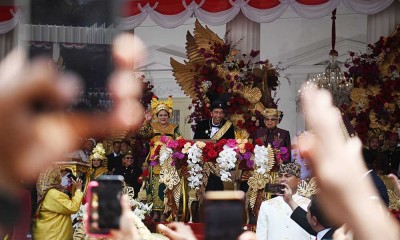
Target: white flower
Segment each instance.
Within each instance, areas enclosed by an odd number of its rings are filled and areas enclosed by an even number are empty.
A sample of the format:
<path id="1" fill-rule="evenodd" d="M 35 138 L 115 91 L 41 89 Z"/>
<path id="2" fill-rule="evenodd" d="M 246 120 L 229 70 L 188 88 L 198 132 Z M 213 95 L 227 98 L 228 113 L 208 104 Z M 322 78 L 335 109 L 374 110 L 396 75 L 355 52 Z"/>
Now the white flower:
<path id="1" fill-rule="evenodd" d="M 267 171 L 268 167 L 268 160 L 269 162 L 268 155 L 268 149 L 272 148 L 271 147 L 269 143 L 268 146 L 268 147 L 256 145 L 254 149 L 254 162 L 256 166 L 257 170 L 258 173 L 263 174 Z"/>
<path id="2" fill-rule="evenodd" d="M 230 177 L 231 175 L 228 170 L 231 170 L 235 168 L 235 164 L 237 161 L 235 148 L 231 148 L 226 145 L 224 145 L 223 149 L 219 154 L 218 158 L 216 160 L 220 169 L 221 180 L 224 181 L 231 181 Z"/>
<path id="3" fill-rule="evenodd" d="M 133 211 L 133 212 L 136 216 L 142 220 L 145 219 L 145 215 L 151 212 L 153 204 L 145 204 L 141 202 L 134 199 L 131 199 L 130 201 L 130 205 L 135 208 Z"/>
<path id="4" fill-rule="evenodd" d="M 202 181 L 203 176 L 201 173 L 203 169 L 202 168 L 200 164 L 201 162 L 202 152 L 203 152 L 201 148 L 198 148 L 204 145 L 200 142 L 196 142 L 196 143 L 189 147 L 187 153 L 188 153 L 188 157 L 187 161 L 189 169 L 189 173 L 188 182 L 189 187 L 193 189 L 198 189 L 201 184 L 201 179 Z"/>
<path id="5" fill-rule="evenodd" d="M 160 150 L 160 158 L 159 156 L 160 165 L 162 166 L 165 160 L 167 160 L 169 157 L 170 159 L 170 157 L 173 152 L 174 151 L 170 148 L 165 147 L 161 152 Z"/>

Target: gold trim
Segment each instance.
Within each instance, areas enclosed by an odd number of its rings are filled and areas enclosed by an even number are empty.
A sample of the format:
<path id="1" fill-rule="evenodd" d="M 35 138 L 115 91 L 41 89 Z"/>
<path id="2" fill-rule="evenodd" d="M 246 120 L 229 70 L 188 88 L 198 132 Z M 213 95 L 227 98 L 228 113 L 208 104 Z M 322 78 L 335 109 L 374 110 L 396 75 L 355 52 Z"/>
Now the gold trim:
<path id="1" fill-rule="evenodd" d="M 223 126 L 222 126 L 218 132 L 214 134 L 214 136 L 210 139 L 218 140 L 225 134 L 232 125 L 232 122 L 231 122 L 227 120 Z"/>

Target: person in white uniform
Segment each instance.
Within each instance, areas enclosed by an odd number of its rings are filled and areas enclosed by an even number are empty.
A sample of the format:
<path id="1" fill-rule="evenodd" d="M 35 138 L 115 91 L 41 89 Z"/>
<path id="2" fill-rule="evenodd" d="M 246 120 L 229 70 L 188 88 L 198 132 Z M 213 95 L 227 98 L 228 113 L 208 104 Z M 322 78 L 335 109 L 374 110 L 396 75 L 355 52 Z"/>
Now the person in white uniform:
<path id="1" fill-rule="evenodd" d="M 257 221 L 257 228 L 256 230 L 257 240 L 310 240 L 315 239 L 292 220 L 290 217 L 293 211 L 284 200 L 282 196 L 279 196 L 263 202 L 260 208 Z M 306 210 L 309 203 L 310 199 L 298 195 L 297 190 L 298 185 L 301 181 L 301 168 L 299 164 L 291 162 L 286 164 L 281 165 L 278 172 L 279 183 L 283 184 L 284 183 L 288 185 L 292 190 L 293 194 L 293 200 L 301 207 Z"/>

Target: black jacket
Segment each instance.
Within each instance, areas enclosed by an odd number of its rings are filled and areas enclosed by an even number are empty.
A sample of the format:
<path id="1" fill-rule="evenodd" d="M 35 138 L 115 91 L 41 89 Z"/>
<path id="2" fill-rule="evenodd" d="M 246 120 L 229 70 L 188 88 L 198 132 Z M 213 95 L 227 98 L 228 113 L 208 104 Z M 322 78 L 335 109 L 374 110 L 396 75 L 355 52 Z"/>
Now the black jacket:
<path id="1" fill-rule="evenodd" d="M 119 168 L 122 166 L 122 155 L 114 156 L 114 153 L 110 153 L 112 154 L 107 155 L 108 162 L 108 166 L 107 167 L 109 172 L 110 172 L 114 169 Z"/>
<path id="2" fill-rule="evenodd" d="M 309 223 L 308 224 L 307 217 L 307 213 L 303 208 L 299 207 L 297 207 L 290 216 L 292 220 L 293 220 L 301 227 L 310 234 L 316 236 L 317 234 L 318 233 L 314 231 Z M 317 240 L 331 240 L 333 237 L 333 233 L 334 233 L 336 229 L 334 228 L 332 228 L 320 239 Z"/>
<path id="3" fill-rule="evenodd" d="M 196 128 L 193 139 L 210 139 L 211 125 L 211 119 L 207 119 L 209 120 L 204 120 L 197 123 Z M 234 139 L 235 137 L 234 128 L 233 123 L 231 126 L 220 139 Z M 226 122 L 226 120 L 222 120 L 221 125 L 222 127 Z"/>

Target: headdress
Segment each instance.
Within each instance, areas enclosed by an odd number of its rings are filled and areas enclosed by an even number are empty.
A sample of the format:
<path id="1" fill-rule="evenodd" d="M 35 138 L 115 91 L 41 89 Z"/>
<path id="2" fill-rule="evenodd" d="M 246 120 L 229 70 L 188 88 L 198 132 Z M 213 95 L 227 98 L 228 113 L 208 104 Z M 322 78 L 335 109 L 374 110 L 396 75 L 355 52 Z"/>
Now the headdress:
<path id="1" fill-rule="evenodd" d="M 265 117 L 276 117 L 280 118 L 281 114 L 281 111 L 278 110 L 273 108 L 266 108 L 260 113 Z"/>
<path id="2" fill-rule="evenodd" d="M 288 173 L 300 178 L 301 174 L 301 167 L 298 163 L 292 162 L 288 162 L 290 163 L 282 164 L 280 165 L 279 169 L 278 174 L 281 173 Z"/>
<path id="3" fill-rule="evenodd" d="M 102 143 L 98 143 L 94 149 L 93 148 L 92 153 L 89 158 L 89 163 L 91 166 L 93 158 L 94 159 L 99 159 L 103 160 L 102 165 L 103 167 L 107 167 L 107 160 L 108 160 L 106 156 L 106 152 L 104 148 Z"/>
<path id="4" fill-rule="evenodd" d="M 63 191 L 63 187 L 61 185 L 61 177 L 60 168 L 56 166 L 53 166 L 48 168 L 44 171 L 40 173 L 36 186 L 37 190 L 37 201 L 38 205 L 42 202 L 45 197 L 45 196 L 50 189 L 54 188 L 60 191 Z"/>
<path id="5" fill-rule="evenodd" d="M 169 96 L 167 100 L 165 101 L 159 101 L 157 97 L 155 96 L 154 95 L 151 101 L 151 106 L 153 115 L 155 118 L 159 111 L 164 110 L 166 110 L 169 114 L 170 117 L 172 117 L 173 111 L 173 105 L 172 96 Z"/>
<path id="6" fill-rule="evenodd" d="M 225 103 L 222 101 L 218 99 L 216 100 L 215 100 L 211 103 L 211 107 L 210 109 L 212 110 L 216 108 L 219 108 L 225 110 Z"/>

